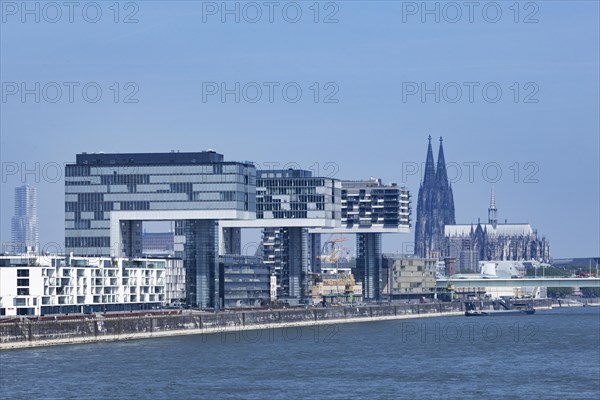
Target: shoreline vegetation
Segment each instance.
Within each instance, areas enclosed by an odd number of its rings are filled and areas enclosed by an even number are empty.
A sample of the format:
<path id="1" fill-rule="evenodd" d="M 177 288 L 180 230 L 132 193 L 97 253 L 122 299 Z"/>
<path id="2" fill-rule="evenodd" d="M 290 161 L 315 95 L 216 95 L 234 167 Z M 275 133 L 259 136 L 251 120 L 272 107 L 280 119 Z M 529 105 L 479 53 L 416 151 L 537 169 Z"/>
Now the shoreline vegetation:
<path id="1" fill-rule="evenodd" d="M 151 314 L 112 317 L 93 316 L 89 318 L 48 320 L 40 321 L 0 322 L 0 350 L 31 348 L 58 345 L 91 343 L 202 334 L 233 333 L 251 330 L 280 329 L 298 327 L 406 319 L 459 316 L 464 314 L 464 302 L 452 302 L 450 303 L 436 303 L 320 308 L 225 312 L 213 313 L 196 313 L 186 309 L 180 314 L 161 315 Z M 534 307 L 538 310 L 567 307 L 600 306 L 600 299 L 595 298 L 583 303 L 561 299 L 534 299 Z M 494 309 L 492 301 L 485 301 L 480 303 L 484 310 Z"/>

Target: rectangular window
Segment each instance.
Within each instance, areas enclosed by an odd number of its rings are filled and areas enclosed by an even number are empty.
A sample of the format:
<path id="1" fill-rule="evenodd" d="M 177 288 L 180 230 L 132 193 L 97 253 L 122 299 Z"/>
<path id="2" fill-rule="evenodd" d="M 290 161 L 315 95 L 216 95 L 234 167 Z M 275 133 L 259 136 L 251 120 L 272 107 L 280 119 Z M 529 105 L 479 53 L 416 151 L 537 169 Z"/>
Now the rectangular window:
<path id="1" fill-rule="evenodd" d="M 17 291 L 17 295 L 29 295 L 29 288 L 18 288 Z"/>
<path id="2" fill-rule="evenodd" d="M 17 279 L 17 286 L 29 286 L 29 279 Z"/>
<path id="3" fill-rule="evenodd" d="M 27 269 L 18 269 L 17 272 L 17 277 L 29 277 L 29 270 Z"/>
<path id="4" fill-rule="evenodd" d="M 14 306 L 26 306 L 26 299 L 24 298 L 14 298 Z"/>

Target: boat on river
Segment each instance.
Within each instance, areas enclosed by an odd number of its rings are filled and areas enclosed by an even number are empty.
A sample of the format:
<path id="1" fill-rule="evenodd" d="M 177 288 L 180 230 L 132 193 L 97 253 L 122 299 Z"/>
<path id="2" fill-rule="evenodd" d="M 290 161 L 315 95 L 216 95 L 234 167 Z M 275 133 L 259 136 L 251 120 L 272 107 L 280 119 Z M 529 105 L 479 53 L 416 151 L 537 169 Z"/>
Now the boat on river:
<path id="1" fill-rule="evenodd" d="M 494 310 L 485 310 L 478 309 L 474 302 L 465 302 L 465 316 L 498 316 L 521 315 L 531 315 L 535 313 L 535 310 L 532 305 L 516 303 L 511 305 L 502 300 L 503 301 L 494 302 Z"/>

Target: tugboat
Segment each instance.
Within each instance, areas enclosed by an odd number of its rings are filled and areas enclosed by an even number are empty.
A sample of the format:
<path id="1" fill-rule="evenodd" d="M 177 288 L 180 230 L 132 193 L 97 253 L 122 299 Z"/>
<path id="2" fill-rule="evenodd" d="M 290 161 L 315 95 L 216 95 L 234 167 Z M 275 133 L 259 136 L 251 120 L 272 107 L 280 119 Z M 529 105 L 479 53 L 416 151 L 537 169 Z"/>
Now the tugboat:
<path id="1" fill-rule="evenodd" d="M 473 302 L 466 302 L 465 305 L 465 316 L 486 316 L 488 315 L 485 311 L 478 310 Z"/>
<path id="2" fill-rule="evenodd" d="M 535 309 L 531 305 L 525 304 L 518 304 L 516 303 L 512 306 L 503 300 L 499 300 L 494 302 L 494 310 L 484 311 L 477 309 L 476 305 L 472 302 L 465 302 L 465 316 L 490 316 L 513 315 L 531 315 L 535 313 Z"/>

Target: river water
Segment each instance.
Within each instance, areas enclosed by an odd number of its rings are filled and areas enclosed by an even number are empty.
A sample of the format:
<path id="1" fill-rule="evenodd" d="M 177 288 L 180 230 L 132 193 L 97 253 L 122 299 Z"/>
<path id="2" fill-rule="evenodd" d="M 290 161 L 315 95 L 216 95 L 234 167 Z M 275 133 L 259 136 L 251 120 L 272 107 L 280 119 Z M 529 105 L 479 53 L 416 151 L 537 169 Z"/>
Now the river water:
<path id="1" fill-rule="evenodd" d="M 240 398 L 261 399 L 440 398 L 510 398 L 521 399 L 554 398 L 600 399 L 600 309 L 596 307 L 542 310 L 531 316 L 473 317 L 447 317 L 316 326 L 188 336 L 4 351 L 0 352 L 0 399 L 191 399 L 196 398 L 219 399 Z"/>

